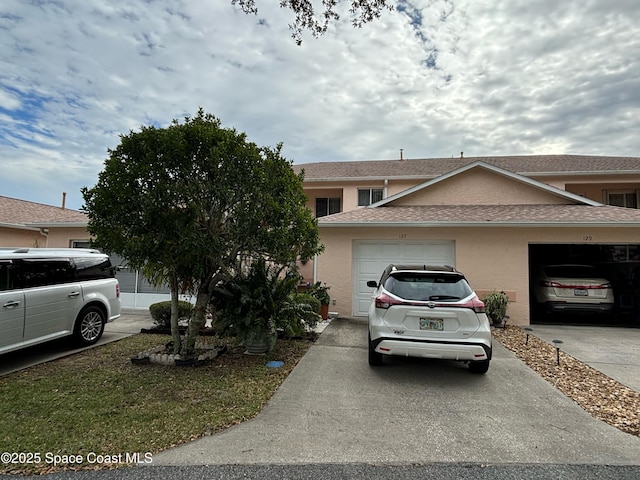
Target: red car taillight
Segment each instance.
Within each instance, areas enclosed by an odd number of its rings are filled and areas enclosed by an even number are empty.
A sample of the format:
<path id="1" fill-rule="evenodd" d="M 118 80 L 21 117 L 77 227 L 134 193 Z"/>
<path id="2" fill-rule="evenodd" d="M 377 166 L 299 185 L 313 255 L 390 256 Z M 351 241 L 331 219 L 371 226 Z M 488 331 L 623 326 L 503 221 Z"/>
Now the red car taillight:
<path id="1" fill-rule="evenodd" d="M 375 298 L 375 308 L 386 309 L 394 305 L 399 305 L 405 303 L 400 300 L 395 299 L 383 293 Z"/>
<path id="2" fill-rule="evenodd" d="M 540 285 L 544 287 L 558 288 L 575 289 L 608 289 L 612 288 L 611 284 L 607 283 L 598 285 L 589 285 L 567 284 L 562 284 L 557 282 L 549 281 L 541 281 Z"/>
<path id="3" fill-rule="evenodd" d="M 476 296 L 474 296 L 470 301 L 463 304 L 456 305 L 457 307 L 462 308 L 467 308 L 471 309 L 476 313 L 485 313 L 485 304 Z"/>

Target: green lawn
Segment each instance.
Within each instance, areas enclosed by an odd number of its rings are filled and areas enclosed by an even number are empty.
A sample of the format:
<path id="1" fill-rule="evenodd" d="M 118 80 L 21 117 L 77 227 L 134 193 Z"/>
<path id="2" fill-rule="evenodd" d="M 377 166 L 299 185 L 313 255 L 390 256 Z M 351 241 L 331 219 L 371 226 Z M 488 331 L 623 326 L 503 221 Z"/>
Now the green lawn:
<path id="1" fill-rule="evenodd" d="M 233 347 L 207 365 L 196 368 L 152 365 L 139 366 L 131 364 L 130 357 L 141 351 L 167 342 L 169 337 L 154 335 L 137 335 L 0 378 L 0 451 L 32 454 L 13 459 L 19 462 L 30 460 L 36 463 L 5 463 L 0 463 L 0 473 L 42 473 L 52 470 L 54 455 L 83 455 L 82 468 L 105 467 L 105 462 L 88 463 L 87 454 L 110 455 L 112 459 L 132 453 L 154 453 L 255 417 L 311 345 L 310 340 L 279 340 L 274 353 L 269 357 L 244 355 L 241 347 Z M 271 369 L 265 365 L 269 359 L 283 360 L 285 366 Z M 74 468 L 72 464 L 62 464 L 58 468 Z M 39 463 L 35 455 L 40 454 Z"/>

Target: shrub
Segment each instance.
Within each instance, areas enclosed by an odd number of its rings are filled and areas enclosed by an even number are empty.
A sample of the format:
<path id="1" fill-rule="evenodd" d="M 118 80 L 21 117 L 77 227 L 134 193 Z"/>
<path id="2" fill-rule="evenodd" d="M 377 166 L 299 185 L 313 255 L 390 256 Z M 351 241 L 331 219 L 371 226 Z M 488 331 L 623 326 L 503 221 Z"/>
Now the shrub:
<path id="1" fill-rule="evenodd" d="M 309 328 L 314 328 L 318 320 L 319 301 L 308 293 L 295 293 L 300 278 L 296 270 L 290 270 L 282 276 L 282 267 L 259 259 L 252 264 L 249 270 L 216 287 L 212 296 L 212 305 L 220 330 L 230 335 L 234 335 L 241 339 L 254 334 L 262 334 L 273 335 L 277 332 L 283 332 L 285 336 L 292 337 L 300 336 Z"/>
<path id="2" fill-rule="evenodd" d="M 486 295 L 483 299 L 487 316 L 494 322 L 500 323 L 505 319 L 509 298 L 503 291 L 499 292 L 494 290 L 494 291 Z"/>
<path id="3" fill-rule="evenodd" d="M 149 308 L 150 313 L 154 321 L 158 328 L 165 328 L 170 329 L 171 311 L 171 301 L 164 301 L 150 305 Z M 191 314 L 193 308 L 192 304 L 186 301 L 178 301 L 178 318 L 181 319 L 188 318 Z"/>
<path id="4" fill-rule="evenodd" d="M 308 293 L 294 293 L 289 296 L 288 301 L 284 304 L 279 316 L 276 324 L 278 328 L 282 330 L 287 337 L 299 337 L 307 331 L 315 328 L 320 318 L 317 312 L 320 307 L 320 301 L 312 295 Z"/>

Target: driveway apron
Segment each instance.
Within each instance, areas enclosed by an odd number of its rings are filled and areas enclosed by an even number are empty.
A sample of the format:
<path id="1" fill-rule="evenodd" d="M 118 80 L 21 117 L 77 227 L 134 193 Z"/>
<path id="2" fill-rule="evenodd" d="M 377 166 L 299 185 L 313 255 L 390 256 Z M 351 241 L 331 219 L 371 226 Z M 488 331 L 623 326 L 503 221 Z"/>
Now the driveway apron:
<path id="1" fill-rule="evenodd" d="M 640 457 L 640 438 L 622 432 L 591 416 L 535 373 L 499 344 L 494 341 L 494 357 L 487 375 L 471 374 L 463 363 L 435 360 L 394 359 L 382 367 L 370 368 L 367 362 L 367 319 L 338 319 L 332 321 L 257 417 L 227 430 L 154 455 L 153 465 L 276 464 L 326 463 L 364 463 L 381 464 L 447 462 L 510 463 L 638 464 Z"/>

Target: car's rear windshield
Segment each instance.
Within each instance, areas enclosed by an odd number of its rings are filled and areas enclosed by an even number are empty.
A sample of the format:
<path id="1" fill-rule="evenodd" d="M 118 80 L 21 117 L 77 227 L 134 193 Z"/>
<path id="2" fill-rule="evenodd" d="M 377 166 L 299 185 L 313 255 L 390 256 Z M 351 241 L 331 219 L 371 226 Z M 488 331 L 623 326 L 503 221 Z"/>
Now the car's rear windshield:
<path id="1" fill-rule="evenodd" d="M 585 265 L 555 265 L 551 266 L 546 266 L 544 269 L 545 274 L 549 277 L 578 278 L 582 279 L 587 278 L 596 278 L 602 276 L 595 267 Z"/>
<path id="2" fill-rule="evenodd" d="M 462 299 L 470 295 L 472 290 L 465 278 L 459 275 L 400 272 L 388 277 L 384 284 L 384 288 L 391 293 L 403 299 L 421 301 L 454 301 Z"/>

